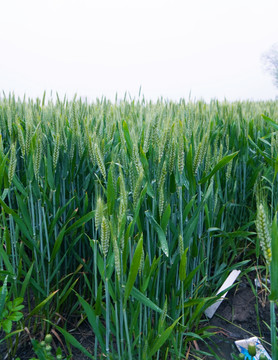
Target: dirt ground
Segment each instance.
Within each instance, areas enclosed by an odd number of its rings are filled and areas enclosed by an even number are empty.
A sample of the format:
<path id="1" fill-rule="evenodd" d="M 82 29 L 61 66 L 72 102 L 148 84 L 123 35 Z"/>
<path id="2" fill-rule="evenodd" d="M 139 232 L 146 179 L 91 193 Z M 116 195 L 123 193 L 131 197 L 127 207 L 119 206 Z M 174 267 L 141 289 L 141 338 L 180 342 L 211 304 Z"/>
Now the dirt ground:
<path id="1" fill-rule="evenodd" d="M 222 359 L 233 359 L 231 353 L 239 354 L 234 342 L 235 340 L 246 339 L 255 336 L 259 337 L 268 353 L 271 355 L 270 337 L 270 332 L 267 326 L 270 324 L 270 306 L 267 297 L 266 291 L 261 288 L 257 288 L 257 299 L 254 293 L 256 290 L 254 283 L 255 273 L 248 275 L 250 281 L 254 286 L 253 291 L 246 276 L 242 277 L 236 287 L 229 291 L 225 299 L 221 304 L 215 314 L 209 322 L 209 324 L 218 328 L 217 335 L 213 336 L 209 344 L 214 350 L 217 355 Z M 200 349 L 205 351 L 208 348 L 200 344 Z"/>

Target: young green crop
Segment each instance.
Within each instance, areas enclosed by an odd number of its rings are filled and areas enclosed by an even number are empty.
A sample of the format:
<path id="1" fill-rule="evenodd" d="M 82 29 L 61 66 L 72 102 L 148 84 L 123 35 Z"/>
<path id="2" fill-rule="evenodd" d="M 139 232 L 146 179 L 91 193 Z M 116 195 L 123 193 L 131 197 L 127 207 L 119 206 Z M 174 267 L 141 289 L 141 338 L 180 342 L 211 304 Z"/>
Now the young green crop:
<path id="1" fill-rule="evenodd" d="M 255 256 L 254 236 L 256 205 L 254 189 L 262 179 L 267 182 L 265 200 L 275 210 L 278 204 L 277 185 L 277 134 L 272 134 L 270 124 L 261 120 L 261 112 L 275 118 L 278 113 L 278 102 L 202 102 L 131 101 L 121 100 L 115 104 L 104 98 L 91 104 L 80 100 L 21 100 L 10 95 L 0 99 L 0 281 L 8 271 L 14 278 L 13 290 L 15 299 L 24 285 L 29 314 L 35 315 L 33 331 L 49 331 L 51 324 L 42 322 L 42 318 L 49 320 L 66 338 L 68 343 L 76 346 L 88 356 L 97 358 L 100 352 L 115 359 L 180 358 L 192 348 L 191 343 L 205 336 L 202 328 L 204 311 L 211 301 L 210 296 L 227 275 L 240 255 L 243 262 L 235 265 L 239 268 Z M 89 353 L 71 334 L 56 324 L 61 313 L 65 316 L 77 315 L 79 311 L 88 318 L 94 332 L 94 349 Z M 266 236 L 262 211 L 257 220 L 258 229 Z M 29 281 L 24 283 L 24 278 L 28 275 Z"/>

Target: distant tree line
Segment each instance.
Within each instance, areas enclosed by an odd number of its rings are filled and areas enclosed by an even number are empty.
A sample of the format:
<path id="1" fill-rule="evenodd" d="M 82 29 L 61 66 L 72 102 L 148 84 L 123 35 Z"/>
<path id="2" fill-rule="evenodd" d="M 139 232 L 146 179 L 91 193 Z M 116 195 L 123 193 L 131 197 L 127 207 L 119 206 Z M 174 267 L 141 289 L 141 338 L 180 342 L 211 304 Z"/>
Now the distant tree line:
<path id="1" fill-rule="evenodd" d="M 273 82 L 276 88 L 278 88 L 278 42 L 277 42 L 267 51 L 262 55 L 262 59 L 263 65 L 266 71 L 272 76 Z"/>

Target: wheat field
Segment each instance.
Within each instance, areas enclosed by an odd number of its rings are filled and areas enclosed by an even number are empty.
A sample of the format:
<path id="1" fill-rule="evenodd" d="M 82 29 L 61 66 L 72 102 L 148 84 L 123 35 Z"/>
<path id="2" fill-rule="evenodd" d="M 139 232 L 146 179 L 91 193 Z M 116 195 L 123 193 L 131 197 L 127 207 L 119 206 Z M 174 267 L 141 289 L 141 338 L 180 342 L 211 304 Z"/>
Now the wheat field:
<path id="1" fill-rule="evenodd" d="M 0 316 L 3 338 L 7 343 L 8 354 L 11 359 L 27 327 L 34 338 L 39 333 L 45 334 L 54 329 L 67 343 L 68 359 L 74 346 L 90 359 L 174 359 L 201 358 L 201 354 L 191 346 L 194 341 L 205 341 L 210 335 L 204 310 L 217 300 L 216 292 L 232 269 L 246 271 L 254 266 L 267 267 L 271 260 L 270 224 L 277 208 L 278 136 L 278 103 L 273 101 L 265 102 L 186 102 L 123 100 L 113 103 L 104 98 L 91 103 L 76 97 L 72 100 L 55 98 L 46 102 L 45 98 L 33 100 L 18 99 L 11 95 L 0 97 L 0 283 L 1 287 L 0 310 L 4 310 L 6 302 L 21 298 L 25 305 L 23 317 Z M 76 319 L 75 327 L 87 320 L 94 333 L 93 348 L 87 350 L 71 334 L 66 319 Z M 262 213 L 264 205 L 268 212 Z M 262 235 L 266 241 L 260 242 Z"/>

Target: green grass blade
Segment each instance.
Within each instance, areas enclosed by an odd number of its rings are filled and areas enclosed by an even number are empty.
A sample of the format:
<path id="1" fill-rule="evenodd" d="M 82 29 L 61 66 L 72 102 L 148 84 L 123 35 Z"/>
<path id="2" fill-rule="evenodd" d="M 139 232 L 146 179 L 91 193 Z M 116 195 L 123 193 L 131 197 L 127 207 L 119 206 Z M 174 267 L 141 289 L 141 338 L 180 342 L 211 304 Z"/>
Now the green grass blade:
<path id="1" fill-rule="evenodd" d="M 127 281 L 125 288 L 124 299 L 124 309 L 126 306 L 127 300 L 132 290 L 132 288 L 136 279 L 138 272 L 140 264 L 143 247 L 143 237 L 141 236 L 133 256 Z"/>
<path id="2" fill-rule="evenodd" d="M 16 330 L 12 332 L 11 332 L 4 337 L 5 338 L 0 339 L 0 344 L 7 340 L 8 339 L 14 336 L 15 335 L 16 335 L 26 330 L 24 329 L 20 329 Z"/>
<path id="3" fill-rule="evenodd" d="M 148 356 L 149 360 L 153 355 L 155 355 L 157 352 L 163 345 L 169 337 L 171 334 L 174 328 L 180 319 L 181 317 L 176 320 L 175 320 L 173 324 L 166 329 L 160 336 L 160 333 L 154 341 L 154 343 L 149 352 Z"/>
<path id="4" fill-rule="evenodd" d="M 9 208 L 0 197 L 0 203 L 4 209 L 6 213 L 12 215 L 15 221 L 18 225 L 20 230 L 29 241 L 28 240 L 27 245 L 31 248 L 29 249 L 37 248 L 37 246 L 33 240 L 29 232 L 27 227 L 24 222 L 18 215 L 15 211 Z"/>
<path id="5" fill-rule="evenodd" d="M 271 269 L 271 293 L 269 297 L 269 299 L 273 301 L 277 301 L 278 299 L 278 233 L 277 218 L 277 214 L 275 214 L 272 225 L 272 233 L 271 248 L 272 252 Z"/>
<path id="6" fill-rule="evenodd" d="M 57 290 L 52 293 L 44 300 L 39 304 L 28 314 L 27 318 L 28 318 L 34 315 L 40 311 L 53 297 L 59 290 Z"/>
<path id="7" fill-rule="evenodd" d="M 20 297 L 24 298 L 25 293 L 27 288 L 29 284 L 29 283 L 32 273 L 34 265 L 34 262 L 33 262 L 27 273 L 23 282 L 22 287 L 20 293 Z"/>
<path id="8" fill-rule="evenodd" d="M 17 173 L 15 173 L 12 181 L 15 186 L 20 193 L 25 197 L 29 196 L 28 195 L 28 194 L 23 185 L 16 174 Z"/>
<path id="9" fill-rule="evenodd" d="M 0 296 L 0 320 L 2 319 L 2 315 L 4 308 L 6 300 L 7 292 L 7 282 L 8 276 L 6 276 L 3 284 Z"/>
<path id="10" fill-rule="evenodd" d="M 168 204 L 162 216 L 161 221 L 161 227 L 165 234 L 167 227 L 171 214 L 171 208 L 169 204 Z"/>
<path id="11" fill-rule="evenodd" d="M 127 123 L 125 122 L 127 121 L 123 121 L 122 124 L 124 135 L 126 141 L 127 147 L 130 157 L 132 156 L 132 150 L 133 148 L 131 139 Z"/>
<path id="12" fill-rule="evenodd" d="M 273 127 L 277 130 L 278 130 L 278 125 L 275 121 L 263 114 L 261 115 L 263 119 L 267 122 Z"/>
<path id="13" fill-rule="evenodd" d="M 49 238 L 51 237 L 54 231 L 55 226 L 58 222 L 58 221 L 62 215 L 66 210 L 70 204 L 74 199 L 74 197 L 73 197 L 62 207 L 58 209 L 56 213 L 54 218 L 51 223 L 48 231 L 49 233 Z"/>
<path id="14" fill-rule="evenodd" d="M 66 230 L 66 234 L 67 234 L 76 229 L 82 226 L 89 221 L 95 216 L 95 211 L 91 211 L 83 216 L 79 219 Z"/>
<path id="15" fill-rule="evenodd" d="M 137 300 L 144 305 L 155 311 L 159 313 L 161 313 L 164 311 L 159 307 L 146 296 L 140 291 L 134 287 L 133 287 L 131 291 L 131 295 Z"/>
<path id="16" fill-rule="evenodd" d="M 105 355 L 105 344 L 102 336 L 100 332 L 99 327 L 97 323 L 97 317 L 94 310 L 93 309 L 76 291 L 75 293 L 79 300 L 88 318 L 88 320 L 92 328 L 92 329 L 96 336 L 101 346 L 102 351 Z"/>
<path id="17" fill-rule="evenodd" d="M 76 340 L 74 336 L 73 336 L 68 332 L 64 329 L 55 324 L 54 324 L 49 321 L 45 320 L 47 322 L 54 326 L 64 337 L 66 341 L 79 350 L 84 354 L 90 359 L 94 360 L 94 357 L 82 346 L 78 340 Z"/>
<path id="18" fill-rule="evenodd" d="M 57 237 L 57 239 L 55 239 L 55 243 L 52 251 L 50 259 L 50 264 L 54 260 L 57 254 L 60 249 L 65 233 L 67 224 L 65 224 L 61 230 Z"/>
<path id="19" fill-rule="evenodd" d="M 114 211 L 114 207 L 116 196 L 114 187 L 113 182 L 112 170 L 112 166 L 110 166 L 108 173 L 107 192 L 107 202 L 108 214 L 111 215 L 112 215 Z"/>
<path id="20" fill-rule="evenodd" d="M 211 172 L 206 176 L 202 178 L 199 182 L 199 184 L 203 184 L 210 180 L 211 177 L 218 171 L 231 161 L 239 152 L 240 151 L 238 151 L 226 156 L 219 161 L 215 166 Z"/>
<path id="21" fill-rule="evenodd" d="M 186 270 L 187 258 L 187 254 L 188 248 L 186 248 L 181 256 L 180 264 L 179 269 L 179 275 L 180 281 L 184 281 L 186 278 Z"/>
<path id="22" fill-rule="evenodd" d="M 25 223 L 28 229 L 30 234 L 32 233 L 32 228 L 30 216 L 29 211 L 21 196 L 19 196 L 16 192 L 16 197 L 18 204 L 20 210 Z"/>
<path id="23" fill-rule="evenodd" d="M 3 247 L 1 243 L 0 244 L 0 255 L 9 273 L 14 274 L 14 272 L 12 264 L 11 264 L 8 256 L 6 252 L 5 252 Z"/>
<path id="24" fill-rule="evenodd" d="M 4 177 L 6 166 L 6 164 L 8 157 L 9 154 L 7 153 L 3 159 L 0 166 L 0 189 L 2 188 L 2 184 Z"/>
<path id="25" fill-rule="evenodd" d="M 168 257 L 169 255 L 169 251 L 168 244 L 166 238 L 165 233 L 161 227 L 156 221 L 150 211 L 146 211 L 145 214 L 156 231 L 158 235 L 158 240 L 159 238 L 161 248 L 164 254 Z"/>

